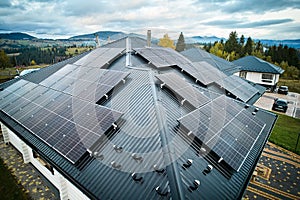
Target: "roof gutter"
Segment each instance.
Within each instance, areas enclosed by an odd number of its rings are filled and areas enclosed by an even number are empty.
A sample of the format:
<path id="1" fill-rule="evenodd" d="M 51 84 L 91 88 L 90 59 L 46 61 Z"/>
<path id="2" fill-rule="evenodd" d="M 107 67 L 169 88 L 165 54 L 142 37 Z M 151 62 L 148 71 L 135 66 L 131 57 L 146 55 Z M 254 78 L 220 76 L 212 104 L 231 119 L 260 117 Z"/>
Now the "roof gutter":
<path id="1" fill-rule="evenodd" d="M 256 164 L 252 166 L 251 171 L 250 169 L 249 174 L 246 180 L 244 185 L 241 189 L 239 194 L 238 199 L 242 199 L 243 196 L 250 182 L 250 180 L 255 169 L 261 156 L 264 149 L 265 145 L 269 139 L 273 130 L 274 127 L 278 119 L 278 115 L 277 114 L 275 119 L 276 120 L 274 120 L 268 135 L 268 137 L 266 137 L 263 143 L 265 144 L 261 146 L 257 157 L 256 158 L 255 162 Z"/>

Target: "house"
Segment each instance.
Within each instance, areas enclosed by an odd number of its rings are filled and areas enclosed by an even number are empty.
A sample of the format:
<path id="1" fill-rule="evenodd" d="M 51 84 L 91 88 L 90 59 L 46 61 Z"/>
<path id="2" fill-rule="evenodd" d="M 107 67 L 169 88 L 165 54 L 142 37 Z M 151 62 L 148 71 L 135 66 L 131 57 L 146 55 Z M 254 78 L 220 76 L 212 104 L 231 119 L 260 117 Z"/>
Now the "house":
<path id="1" fill-rule="evenodd" d="M 215 69 L 216 77 L 207 70 L 204 77 L 198 69 L 210 66 L 206 63 L 194 63 L 186 57 L 171 49 L 147 45 L 147 41 L 136 37 L 126 37 L 94 50 L 4 83 L 0 85 L 0 119 L 4 142 L 13 145 L 23 156 L 24 162 L 33 164 L 59 191 L 61 199 L 241 199 L 276 120 L 277 116 L 270 112 L 259 109 L 243 100 L 252 98 L 253 93 L 242 96 L 238 87 L 245 87 L 235 82 L 239 77 L 233 78 Z M 204 86 L 218 83 L 241 98 L 233 98 L 222 92 L 217 92 Z"/>
<path id="2" fill-rule="evenodd" d="M 233 62 L 234 64 L 240 66 L 240 69 L 239 76 L 253 82 L 261 85 L 272 90 L 274 90 L 276 87 L 279 80 L 279 76 L 285 71 L 283 69 L 277 66 L 254 56 L 247 56 L 234 61 Z"/>

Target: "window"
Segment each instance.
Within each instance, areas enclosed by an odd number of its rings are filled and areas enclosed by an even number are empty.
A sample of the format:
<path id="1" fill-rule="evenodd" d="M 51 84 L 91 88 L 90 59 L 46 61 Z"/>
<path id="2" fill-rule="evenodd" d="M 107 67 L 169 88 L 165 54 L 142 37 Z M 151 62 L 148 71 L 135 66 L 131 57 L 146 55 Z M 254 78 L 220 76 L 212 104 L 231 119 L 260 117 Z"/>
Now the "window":
<path id="1" fill-rule="evenodd" d="M 262 74 L 262 82 L 272 83 L 273 79 L 273 76 L 275 75 L 271 74 Z"/>
<path id="2" fill-rule="evenodd" d="M 239 75 L 241 77 L 246 79 L 247 73 L 246 71 L 241 71 Z"/>
<path id="3" fill-rule="evenodd" d="M 32 150 L 33 154 L 33 157 L 36 159 L 44 166 L 54 175 L 54 170 L 52 166 L 46 161 L 40 157 L 40 156 L 36 151 Z"/>

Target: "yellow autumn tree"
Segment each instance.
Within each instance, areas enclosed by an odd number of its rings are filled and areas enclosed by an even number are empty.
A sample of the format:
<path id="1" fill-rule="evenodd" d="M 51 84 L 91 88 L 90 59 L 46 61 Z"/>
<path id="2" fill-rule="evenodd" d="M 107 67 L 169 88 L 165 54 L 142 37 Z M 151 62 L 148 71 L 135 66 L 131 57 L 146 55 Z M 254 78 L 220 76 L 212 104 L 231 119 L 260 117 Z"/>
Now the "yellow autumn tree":
<path id="1" fill-rule="evenodd" d="M 158 45 L 164 47 L 168 47 L 174 49 L 175 49 L 174 41 L 172 40 L 171 39 L 168 35 L 169 34 L 165 34 L 163 37 L 163 38 L 160 39 Z"/>

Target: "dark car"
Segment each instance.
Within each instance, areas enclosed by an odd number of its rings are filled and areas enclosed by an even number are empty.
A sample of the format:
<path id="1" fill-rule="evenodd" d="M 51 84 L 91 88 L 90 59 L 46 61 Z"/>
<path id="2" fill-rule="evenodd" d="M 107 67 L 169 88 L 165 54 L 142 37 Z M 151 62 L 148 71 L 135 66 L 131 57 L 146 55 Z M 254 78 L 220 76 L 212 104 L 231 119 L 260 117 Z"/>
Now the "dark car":
<path id="1" fill-rule="evenodd" d="M 288 86 L 280 86 L 278 89 L 278 94 L 283 94 L 287 95 L 288 93 Z"/>
<path id="2" fill-rule="evenodd" d="M 286 112 L 288 107 L 288 102 L 286 100 L 282 99 L 274 99 L 274 104 L 273 102 L 272 110 L 283 111 L 281 112 Z"/>

